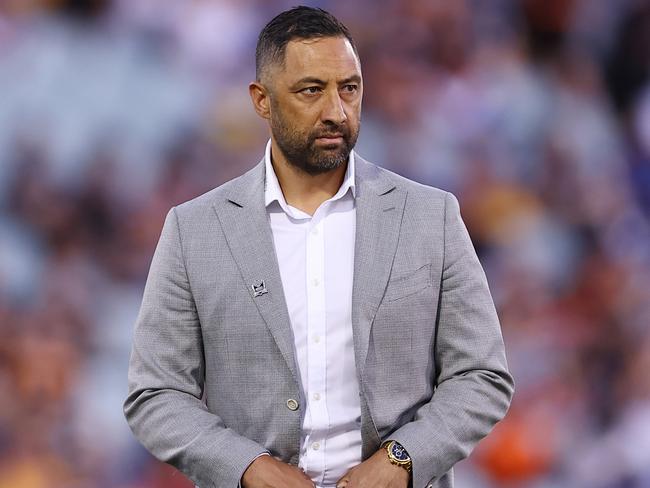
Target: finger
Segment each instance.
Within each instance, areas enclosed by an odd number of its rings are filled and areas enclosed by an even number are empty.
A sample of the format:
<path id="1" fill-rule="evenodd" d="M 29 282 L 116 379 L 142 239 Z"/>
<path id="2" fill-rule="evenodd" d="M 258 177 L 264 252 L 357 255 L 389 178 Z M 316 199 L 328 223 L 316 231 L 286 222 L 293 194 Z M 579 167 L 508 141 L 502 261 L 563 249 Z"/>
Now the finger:
<path id="1" fill-rule="evenodd" d="M 339 480 L 336 485 L 336 488 L 343 488 L 347 487 L 348 483 L 349 483 L 349 479 L 344 476 L 344 477 Z"/>

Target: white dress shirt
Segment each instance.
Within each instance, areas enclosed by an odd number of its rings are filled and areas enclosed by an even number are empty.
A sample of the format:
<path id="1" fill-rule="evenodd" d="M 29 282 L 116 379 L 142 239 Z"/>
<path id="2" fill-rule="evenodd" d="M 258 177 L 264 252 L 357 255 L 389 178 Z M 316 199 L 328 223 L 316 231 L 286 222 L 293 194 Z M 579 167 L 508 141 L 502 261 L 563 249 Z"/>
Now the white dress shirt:
<path id="1" fill-rule="evenodd" d="M 269 140 L 265 154 L 266 174 L 265 203 L 269 217 L 285 296 L 294 337 L 296 356 L 305 398 L 302 403 L 305 407 L 301 438 L 299 465 L 319 488 L 334 487 L 337 480 L 351 467 L 361 463 L 360 401 L 356 372 L 351 319 L 355 232 L 356 221 L 354 171 L 354 155 L 351 151 L 343 183 L 335 195 L 321 204 L 312 216 L 287 204 L 271 163 L 271 143 Z"/>

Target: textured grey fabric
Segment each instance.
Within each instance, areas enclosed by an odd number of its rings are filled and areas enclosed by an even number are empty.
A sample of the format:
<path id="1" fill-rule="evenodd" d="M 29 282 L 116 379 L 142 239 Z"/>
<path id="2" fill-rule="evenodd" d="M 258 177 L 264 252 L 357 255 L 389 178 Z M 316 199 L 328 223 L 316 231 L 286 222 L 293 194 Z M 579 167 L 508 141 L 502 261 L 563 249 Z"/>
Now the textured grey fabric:
<path id="1" fill-rule="evenodd" d="M 305 403 L 295 359 L 294 343 L 268 219 L 264 205 L 264 162 L 242 176 L 169 212 L 153 259 L 134 336 L 125 413 L 134 434 L 156 457 L 177 467 L 202 488 L 235 488 L 251 460 L 264 451 L 297 465 L 300 446 L 300 429 Z M 403 444 L 413 459 L 413 488 L 453 486 L 452 465 L 469 454 L 474 446 L 506 412 L 513 392 L 513 380 L 508 372 L 499 324 L 485 277 L 459 213 L 458 203 L 451 194 L 407 180 L 356 157 L 357 219 L 352 319 L 356 372 L 360 387 L 363 459 L 378 450 L 381 440 L 392 438 Z M 255 297 L 251 284 L 262 279 L 268 292 Z M 298 400 L 299 408 L 292 411 L 287 405 L 288 399 Z"/>

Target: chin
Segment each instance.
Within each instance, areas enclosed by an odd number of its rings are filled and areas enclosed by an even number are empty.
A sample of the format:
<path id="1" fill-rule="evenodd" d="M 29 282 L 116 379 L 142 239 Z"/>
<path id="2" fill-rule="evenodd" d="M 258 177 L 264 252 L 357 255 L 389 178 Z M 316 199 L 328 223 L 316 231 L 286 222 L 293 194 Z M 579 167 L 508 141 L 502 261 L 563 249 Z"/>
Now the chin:
<path id="1" fill-rule="evenodd" d="M 347 158 L 338 158 L 335 160 L 321 161 L 317 163 L 309 163 L 305 169 L 311 174 L 321 174 L 338 169 L 340 167 L 346 162 L 347 162 Z"/>

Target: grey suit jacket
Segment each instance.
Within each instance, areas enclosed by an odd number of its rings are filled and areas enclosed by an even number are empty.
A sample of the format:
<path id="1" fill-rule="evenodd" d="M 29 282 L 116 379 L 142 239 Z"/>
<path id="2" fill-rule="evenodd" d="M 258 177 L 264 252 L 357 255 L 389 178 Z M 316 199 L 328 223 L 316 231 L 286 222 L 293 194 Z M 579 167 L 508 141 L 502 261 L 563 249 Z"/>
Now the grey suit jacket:
<path id="1" fill-rule="evenodd" d="M 235 488 L 250 461 L 264 449 L 289 463 L 297 464 L 305 402 L 296 365 L 293 338 L 264 200 L 264 162 L 245 174 L 169 212 L 153 258 L 136 327 L 129 371 L 129 391 L 124 413 L 135 435 L 156 457 L 177 467 L 200 487 Z M 362 456 L 366 460 L 387 438 L 398 440 L 413 458 L 413 488 L 453 486 L 452 466 L 470 453 L 474 446 L 506 412 L 514 389 L 507 367 L 499 324 L 484 274 L 459 213 L 458 203 L 452 195 L 408 180 L 356 157 L 357 217 L 352 312 L 356 375 L 360 387 Z M 268 292 L 255 297 L 251 284 L 262 279 Z"/>

